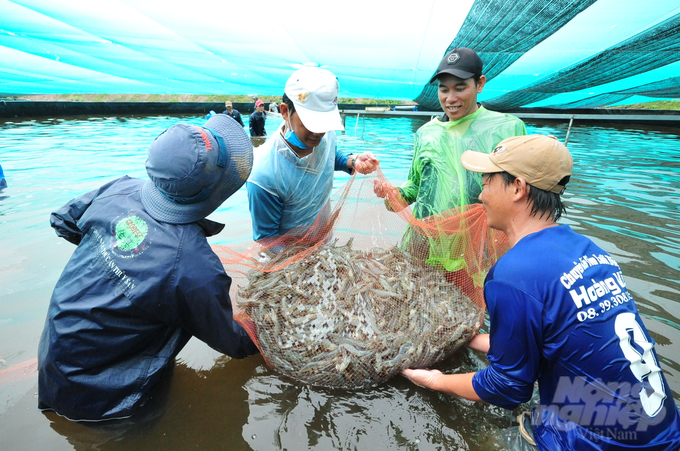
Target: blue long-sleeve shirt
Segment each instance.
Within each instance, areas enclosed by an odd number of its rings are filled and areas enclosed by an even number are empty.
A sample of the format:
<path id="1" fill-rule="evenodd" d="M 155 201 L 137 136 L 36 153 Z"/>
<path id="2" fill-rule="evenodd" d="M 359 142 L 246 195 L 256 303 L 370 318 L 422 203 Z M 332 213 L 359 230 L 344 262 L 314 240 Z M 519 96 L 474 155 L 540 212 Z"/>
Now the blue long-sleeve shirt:
<path id="1" fill-rule="evenodd" d="M 261 146 L 255 149 L 253 168 L 246 184 L 252 221 L 253 239 L 257 240 L 286 233 L 298 227 L 305 228 L 312 225 L 319 215 L 323 213 L 322 220 L 330 213 L 329 199 L 332 189 L 334 171 L 352 172 L 347 168 L 347 161 L 351 153 L 338 151 L 335 132 L 328 132 L 310 155 L 300 159 L 284 140 L 279 130 Z"/>
<path id="2" fill-rule="evenodd" d="M 654 342 L 644 325 L 617 263 L 604 251 L 587 238 L 562 225 L 528 235 L 507 252 L 488 273 L 484 289 L 490 320 L 489 366 L 473 376 L 474 391 L 485 401 L 509 409 L 529 400 L 537 380 L 541 405 L 533 411 L 532 426 L 539 449 L 552 451 L 590 449 L 617 450 L 677 450 L 680 445 L 680 418 L 654 348 Z"/>

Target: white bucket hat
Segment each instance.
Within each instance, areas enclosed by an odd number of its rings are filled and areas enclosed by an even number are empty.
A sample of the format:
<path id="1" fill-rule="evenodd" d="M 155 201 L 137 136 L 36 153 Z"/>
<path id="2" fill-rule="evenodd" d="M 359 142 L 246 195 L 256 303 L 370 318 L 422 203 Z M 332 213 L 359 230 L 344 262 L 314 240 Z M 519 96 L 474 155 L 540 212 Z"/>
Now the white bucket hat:
<path id="1" fill-rule="evenodd" d="M 293 103 L 301 121 L 308 130 L 314 133 L 324 133 L 336 130 L 344 130 L 341 117 L 337 106 L 338 102 L 339 83 L 335 75 L 328 70 L 316 67 L 303 67 L 292 74 L 287 81 L 285 88 L 285 94 Z"/>

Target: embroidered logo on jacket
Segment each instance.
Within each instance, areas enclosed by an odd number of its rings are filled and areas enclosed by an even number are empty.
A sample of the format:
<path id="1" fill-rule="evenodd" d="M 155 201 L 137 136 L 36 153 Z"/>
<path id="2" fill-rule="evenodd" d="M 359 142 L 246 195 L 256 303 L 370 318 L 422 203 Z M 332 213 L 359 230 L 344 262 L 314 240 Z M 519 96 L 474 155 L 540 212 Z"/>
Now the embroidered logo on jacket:
<path id="1" fill-rule="evenodd" d="M 150 244 L 149 240 L 146 240 L 148 232 L 148 225 L 142 218 L 128 213 L 128 214 L 118 218 L 111 223 L 112 242 L 112 252 L 122 258 L 132 258 L 137 256 L 144 252 L 148 248 Z"/>

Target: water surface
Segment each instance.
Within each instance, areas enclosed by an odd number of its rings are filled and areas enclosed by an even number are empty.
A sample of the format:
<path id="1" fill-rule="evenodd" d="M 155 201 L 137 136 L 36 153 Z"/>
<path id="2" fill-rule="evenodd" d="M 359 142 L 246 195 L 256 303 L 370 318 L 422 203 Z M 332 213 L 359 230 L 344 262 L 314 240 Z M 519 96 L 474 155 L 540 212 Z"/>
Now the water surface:
<path id="1" fill-rule="evenodd" d="M 374 389 L 355 391 L 321 389 L 300 385 L 269 370 L 259 355 L 241 360 L 228 359 L 194 339 L 180 354 L 173 373 L 143 414 L 127 425 L 88 427 L 37 411 L 37 375 L 30 365 L 3 379 L 1 371 L 18 368 L 35 357 L 51 292 L 74 247 L 54 234 L 49 225 L 49 213 L 78 195 L 120 176 L 146 177 L 144 163 L 149 143 L 166 128 L 180 121 L 200 125 L 204 117 L 72 118 L 0 122 L 0 161 L 10 186 L 0 193 L 0 449 L 5 450 L 233 450 L 325 450 L 446 449 L 503 450 L 496 437 L 499 430 L 511 426 L 517 413 L 419 388 L 400 377 Z M 565 198 L 570 210 L 561 222 L 592 238 L 618 261 L 655 345 L 677 404 L 680 398 L 680 140 L 677 130 L 574 125 L 569 144 L 576 167 Z M 413 133 L 426 121 L 418 118 L 349 118 L 339 140 L 343 148 L 357 152 L 370 150 L 380 158 L 383 171 L 397 185 L 406 178 L 412 155 Z M 251 232 L 245 192 L 242 188 L 210 217 L 228 225 L 221 234 L 211 239 L 212 244 L 234 245 L 249 242 Z M 444 371 L 469 371 L 485 366 L 484 355 L 466 350 L 437 366 Z M 564 140 L 567 123 L 528 123 L 529 132 L 553 134 Z M 339 189 L 350 177 L 337 173 L 334 187 Z M 274 118 L 266 123 L 270 135 L 280 122 Z"/>

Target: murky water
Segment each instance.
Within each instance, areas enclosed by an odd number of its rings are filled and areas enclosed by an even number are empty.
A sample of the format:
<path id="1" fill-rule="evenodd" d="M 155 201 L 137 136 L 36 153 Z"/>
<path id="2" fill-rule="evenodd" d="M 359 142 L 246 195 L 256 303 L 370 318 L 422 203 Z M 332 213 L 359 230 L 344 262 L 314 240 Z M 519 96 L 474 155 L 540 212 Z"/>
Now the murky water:
<path id="1" fill-rule="evenodd" d="M 31 362 L 35 357 L 51 291 L 74 247 L 54 234 L 49 225 L 49 213 L 73 197 L 124 174 L 145 178 L 144 162 L 148 145 L 162 130 L 179 121 L 202 124 L 203 117 L 135 117 L 127 118 L 60 119 L 0 123 L 0 161 L 10 186 L 0 193 L 0 450 L 9 450 L 252 450 L 325 450 L 448 449 L 503 450 L 496 437 L 499 430 L 513 425 L 513 412 L 422 389 L 399 377 L 375 389 L 356 391 L 325 390 L 300 385 L 269 370 L 260 356 L 231 361 L 194 339 L 181 353 L 173 373 L 146 410 L 126 425 L 90 427 L 37 411 L 37 376 Z M 569 146 L 575 160 L 575 173 L 565 198 L 570 208 L 562 222 L 595 240 L 618 261 L 653 339 L 676 402 L 680 404 L 680 138 L 677 130 L 576 126 L 571 131 Z M 378 155 L 384 172 L 396 185 L 405 179 L 412 156 L 413 133 L 425 120 L 401 118 L 346 118 L 347 131 L 339 137 L 342 146 L 353 151 L 371 150 Z M 250 240 L 250 220 L 243 188 L 210 217 L 228 225 L 211 243 L 233 245 Z M 485 365 L 484 355 L 466 350 L 437 366 L 445 371 L 470 371 Z M 530 132 L 550 133 L 564 139 L 567 124 L 529 124 Z M 345 174 L 336 175 L 336 189 L 349 179 Z M 278 120 L 269 120 L 266 127 L 271 135 Z"/>

